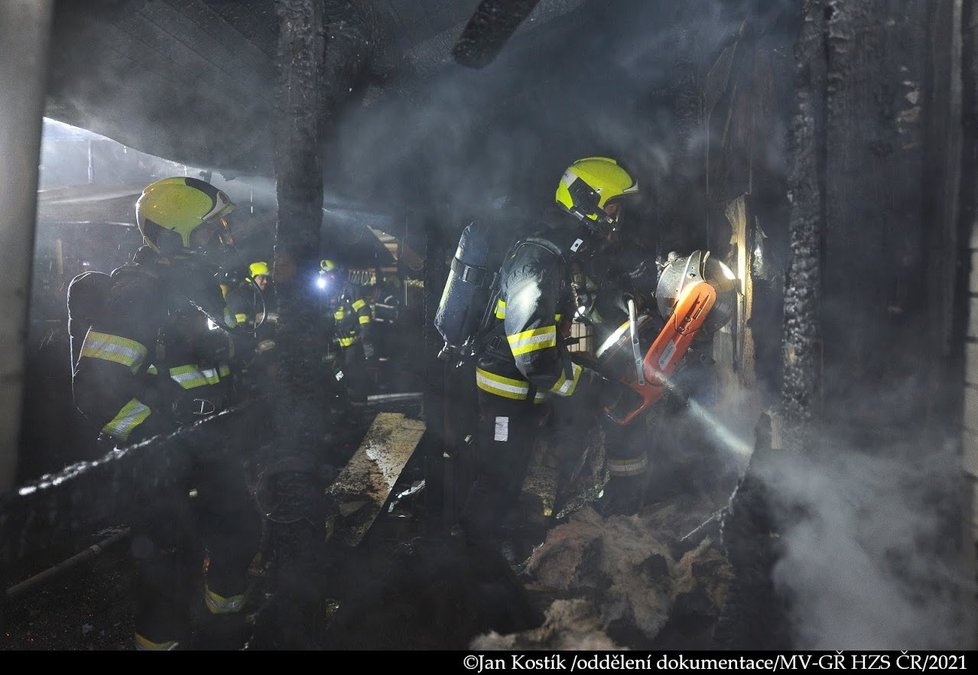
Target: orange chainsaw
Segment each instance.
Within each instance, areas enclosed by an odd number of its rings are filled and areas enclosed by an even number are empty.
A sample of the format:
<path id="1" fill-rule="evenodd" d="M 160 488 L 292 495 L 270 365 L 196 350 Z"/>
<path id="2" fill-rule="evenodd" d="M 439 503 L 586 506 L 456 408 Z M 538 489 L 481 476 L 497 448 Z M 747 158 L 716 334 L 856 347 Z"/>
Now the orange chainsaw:
<path id="1" fill-rule="evenodd" d="M 717 292 L 711 284 L 702 279 L 687 284 L 681 289 L 673 311 L 645 354 L 641 356 L 641 338 L 654 330 L 652 320 L 647 316 L 636 317 L 634 301 L 629 300 L 629 320 L 622 324 L 605 342 L 596 355 L 606 371 L 610 361 L 631 361 L 635 367 L 625 367 L 619 381 L 632 391 L 623 395 L 613 404 L 605 408 L 604 412 L 613 421 L 620 425 L 628 425 L 641 413 L 662 398 L 668 388 L 667 380 L 681 362 L 694 338 L 703 325 L 717 301 Z"/>

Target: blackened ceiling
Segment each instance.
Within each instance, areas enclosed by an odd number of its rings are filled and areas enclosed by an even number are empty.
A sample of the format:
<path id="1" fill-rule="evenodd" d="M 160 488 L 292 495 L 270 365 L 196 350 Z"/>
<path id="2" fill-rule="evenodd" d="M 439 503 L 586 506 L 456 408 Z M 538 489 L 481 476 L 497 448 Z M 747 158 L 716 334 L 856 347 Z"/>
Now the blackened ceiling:
<path id="1" fill-rule="evenodd" d="M 675 161 L 689 154 L 677 145 L 698 141 L 687 136 L 677 142 L 675 90 L 687 79 L 701 80 L 718 53 L 748 24 L 757 32 L 780 30 L 792 3 L 787 0 L 695 0 L 679 3 L 669 0 L 541 0 L 492 63 L 481 69 L 464 68 L 452 59 L 452 49 L 479 0 L 325 0 L 328 29 L 327 55 L 335 67 L 327 69 L 326 193 L 413 207 L 474 205 L 517 193 L 534 197 L 553 186 L 564 164 L 581 155 L 612 154 L 634 166 L 643 184 L 656 184 L 665 173 L 687 171 Z M 272 176 L 272 117 L 275 113 L 277 19 L 273 0 L 58 0 L 54 22 L 47 116 L 92 130 L 149 153 L 233 175 Z"/>

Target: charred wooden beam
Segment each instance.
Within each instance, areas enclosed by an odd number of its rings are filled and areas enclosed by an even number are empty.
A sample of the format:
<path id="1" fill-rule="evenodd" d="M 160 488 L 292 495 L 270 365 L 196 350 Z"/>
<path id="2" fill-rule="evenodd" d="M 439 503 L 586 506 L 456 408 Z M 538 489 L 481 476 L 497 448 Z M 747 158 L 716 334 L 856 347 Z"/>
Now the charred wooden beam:
<path id="1" fill-rule="evenodd" d="M 472 68 L 481 68 L 491 63 L 522 21 L 532 12 L 539 0 L 482 0 L 467 24 L 452 51 L 453 56 L 459 64 Z"/>
<path id="2" fill-rule="evenodd" d="M 209 448 L 216 458 L 232 452 L 238 456 L 269 431 L 257 411 L 258 407 L 269 405 L 269 401 L 255 399 L 167 434 L 163 434 L 125 447 L 113 449 L 96 459 L 74 463 L 55 473 L 47 474 L 0 495 L 0 575 L 15 562 L 22 562 L 90 534 L 95 530 L 123 522 L 130 517 L 136 497 L 134 487 L 138 484 L 151 490 L 169 484 L 185 469 L 183 448 L 190 444 Z"/>
<path id="3" fill-rule="evenodd" d="M 937 362 L 936 337 L 927 313 L 936 299 L 927 297 L 928 266 L 924 245 L 929 230 L 935 229 L 936 214 L 924 213 L 925 175 L 936 175 L 941 167 L 924 164 L 926 104 L 926 84 L 933 74 L 934 54 L 927 37 L 927 1 L 864 0 L 858 3 L 833 0 L 825 4 L 827 14 L 825 30 L 826 62 L 824 201 L 825 207 L 821 308 L 824 368 L 823 389 L 824 416 L 837 429 L 861 434 L 864 429 L 879 430 L 878 439 L 884 445 L 923 428 L 910 423 L 924 407 L 926 383 Z"/>
<path id="4" fill-rule="evenodd" d="M 796 427 L 807 425 L 817 412 L 820 392 L 820 341 L 819 318 L 821 295 L 821 263 L 822 233 L 825 218 L 824 191 L 825 147 L 824 143 L 826 62 L 824 35 L 826 3 L 822 0 L 807 0 L 804 5 L 802 30 L 796 45 L 797 66 L 795 112 L 792 124 L 791 144 L 793 160 L 788 182 L 791 211 L 789 223 L 790 253 L 785 292 L 784 317 L 784 360 L 783 403 L 786 422 Z"/>
<path id="5" fill-rule="evenodd" d="M 278 207 L 274 272 L 278 290 L 279 320 L 276 338 L 280 367 L 274 406 L 274 422 L 277 434 L 272 471 L 276 471 L 274 512 L 267 515 L 271 523 L 274 570 L 272 579 L 273 607 L 263 616 L 269 645 L 286 648 L 311 648 L 316 644 L 315 623 L 306 621 L 317 598 L 316 562 L 324 532 L 322 490 L 317 481 L 317 449 L 322 442 L 324 409 L 321 378 L 315 377 L 324 348 L 324 329 L 309 277 L 319 269 L 323 192 L 321 151 L 324 49 L 324 4 L 315 0 L 277 0 L 276 8 L 279 19 L 278 76 L 275 161 Z"/>

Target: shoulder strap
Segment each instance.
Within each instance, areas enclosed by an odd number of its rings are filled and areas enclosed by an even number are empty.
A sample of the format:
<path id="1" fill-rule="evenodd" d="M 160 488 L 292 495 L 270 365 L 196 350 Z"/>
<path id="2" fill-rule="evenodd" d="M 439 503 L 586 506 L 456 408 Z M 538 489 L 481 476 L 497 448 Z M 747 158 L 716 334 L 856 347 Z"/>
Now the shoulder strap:
<path id="1" fill-rule="evenodd" d="M 564 261 L 566 260 L 563 251 L 555 244 L 549 240 L 537 237 L 527 237 L 516 244 L 524 243 L 537 246 L 544 249 Z"/>

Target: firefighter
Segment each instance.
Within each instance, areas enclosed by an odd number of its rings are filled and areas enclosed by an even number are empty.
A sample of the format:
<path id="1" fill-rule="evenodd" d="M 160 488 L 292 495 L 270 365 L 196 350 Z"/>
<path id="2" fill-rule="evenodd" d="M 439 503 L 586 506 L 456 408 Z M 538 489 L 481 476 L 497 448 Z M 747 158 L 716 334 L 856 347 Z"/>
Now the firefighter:
<path id="1" fill-rule="evenodd" d="M 274 326 L 277 320 L 276 314 L 271 311 L 272 279 L 268 263 L 263 260 L 250 263 L 246 277 L 236 283 L 221 286 L 228 308 L 234 317 L 236 325 L 240 330 L 234 335 L 234 348 L 238 370 L 244 381 L 242 386 L 255 388 L 274 374 Z"/>
<path id="2" fill-rule="evenodd" d="M 258 293 L 265 294 L 269 288 L 270 275 L 268 263 L 264 261 L 257 261 L 250 264 L 248 274 L 241 283 L 224 288 L 227 305 L 234 315 L 237 325 L 247 325 L 252 327 L 259 321 L 263 320 L 264 306 L 259 300 Z"/>
<path id="3" fill-rule="evenodd" d="M 209 183 L 189 176 L 161 179 L 145 187 L 136 204 L 137 226 L 145 241 L 129 264 L 112 271 L 110 284 L 82 344 L 72 382 L 77 408 L 101 428 L 100 440 L 110 445 L 127 445 L 211 416 L 228 406 L 232 395 L 228 336 L 220 327 L 233 327 L 235 320 L 224 303 L 215 274 L 220 252 L 232 244 L 227 215 L 235 206 L 226 194 Z M 212 430 L 214 425 L 202 425 L 194 434 L 171 444 L 162 455 L 147 453 L 133 472 L 136 479 L 131 545 L 135 576 L 132 584 L 136 649 L 168 650 L 188 645 L 193 602 L 203 603 L 209 615 L 239 615 L 244 606 L 248 566 L 257 548 L 258 516 L 251 504 L 242 459 L 225 451 L 240 446 Z M 202 597 L 191 598 L 193 571 L 202 569 L 198 541 L 207 557 Z"/>
<path id="4" fill-rule="evenodd" d="M 686 426 L 682 420 L 690 396 L 702 402 L 712 387 L 712 335 L 728 322 L 735 308 L 737 284 L 732 271 L 705 251 L 695 251 L 686 257 L 672 252 L 666 261 L 658 261 L 636 243 L 629 243 L 627 250 L 616 246 L 594 260 L 607 283 L 593 294 L 597 344 L 596 356 L 604 377 L 601 406 L 607 413 L 600 417 L 604 433 L 608 481 L 596 508 L 605 515 L 635 513 L 643 505 L 646 493 L 653 484 L 657 491 L 665 488 L 670 473 L 675 471 L 677 457 L 668 451 Z M 669 386 L 642 390 L 653 397 L 642 403 L 637 393 L 630 392 L 626 382 L 635 382 L 636 363 L 630 335 L 629 302 L 636 310 L 636 325 L 642 358 L 649 358 L 645 350 L 658 343 L 666 346 L 656 357 L 656 367 L 668 376 Z M 694 288 L 697 280 L 708 283 L 715 298 L 706 313 L 696 312 L 701 322 L 682 323 L 681 331 L 672 320 L 683 288 Z M 678 341 L 679 334 L 691 336 L 691 342 Z M 650 482 L 653 467 L 659 480 L 654 484 Z"/>
<path id="5" fill-rule="evenodd" d="M 331 345 L 339 348 L 339 366 L 351 400 L 361 402 L 366 401 L 367 380 L 366 361 L 373 358 L 374 348 L 371 333 L 372 316 L 370 306 L 357 287 L 351 283 L 341 267 L 332 259 L 322 259 L 320 265 L 319 287 L 325 292 L 327 314 L 331 321 Z"/>
<path id="6" fill-rule="evenodd" d="M 573 266 L 616 240 L 623 204 L 639 190 L 632 175 L 613 159 L 593 156 L 575 161 L 561 176 L 554 196 L 561 211 L 537 233 L 519 240 L 506 255 L 500 270 L 500 283 L 490 308 L 493 313 L 489 326 L 480 334 L 476 368 L 479 408 L 477 475 L 462 520 L 468 536 L 480 542 L 504 546 L 524 519 L 513 511 L 536 437 L 547 418 L 553 397 L 568 397 L 575 393 L 586 360 L 571 355 L 564 342 L 577 306 L 572 287 Z"/>
<path id="7" fill-rule="evenodd" d="M 574 287 L 587 289 L 581 293 L 586 320 L 592 325 L 599 353 L 606 339 L 628 319 L 628 301 L 631 300 L 639 314 L 647 314 L 654 303 L 653 295 L 658 277 L 658 269 L 653 255 L 638 242 L 623 237 L 590 260 L 588 272 Z M 608 478 L 596 507 L 602 515 L 631 515 L 642 506 L 648 481 L 651 449 L 658 442 L 649 435 L 645 419 L 627 426 L 616 423 L 605 414 L 599 417 L 604 439 L 605 462 Z M 621 393 L 617 381 L 602 382 L 603 391 L 599 393 L 600 408 Z M 649 316 L 657 331 L 662 323 L 657 316 Z"/>

